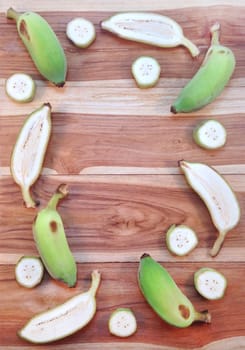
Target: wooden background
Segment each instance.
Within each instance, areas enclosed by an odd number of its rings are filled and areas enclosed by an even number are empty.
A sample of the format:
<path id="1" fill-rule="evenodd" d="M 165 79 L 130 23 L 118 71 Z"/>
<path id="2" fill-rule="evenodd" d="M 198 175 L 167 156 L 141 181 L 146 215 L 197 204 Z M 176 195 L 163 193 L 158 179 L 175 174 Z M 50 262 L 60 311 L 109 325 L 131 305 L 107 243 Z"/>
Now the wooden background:
<path id="1" fill-rule="evenodd" d="M 0 256 L 0 349 L 40 349 L 45 347 L 31 345 L 18 338 L 16 332 L 34 314 L 63 301 L 70 296 L 89 287 L 91 271 L 96 268 L 102 272 L 102 282 L 97 295 L 98 310 L 95 317 L 88 326 L 74 335 L 46 347 L 52 349 L 173 349 L 232 350 L 245 348 L 245 303 L 244 270 L 245 221 L 243 215 L 239 224 L 227 237 L 221 252 L 216 258 L 209 257 L 209 251 L 216 237 L 216 233 L 205 205 L 188 186 L 178 168 L 178 160 L 199 161 L 216 167 L 230 183 L 237 194 L 243 213 L 245 209 L 245 146 L 244 142 L 245 126 L 245 1 L 221 0 L 193 1 L 118 1 L 110 0 L 58 1 L 7 0 L 0 3 Z M 69 185 L 70 195 L 58 206 L 64 222 L 69 243 L 78 264 L 78 282 L 75 290 L 66 288 L 54 282 L 46 275 L 42 284 L 33 290 L 26 290 L 18 286 L 14 277 L 14 266 L 20 255 L 37 254 L 30 227 L 37 210 L 23 208 L 20 191 L 10 175 L 9 166 L 11 152 L 20 128 L 27 115 L 44 102 L 51 102 L 53 129 L 41 176 L 33 188 L 34 194 L 44 206 L 58 185 L 63 182 Z M 197 309 L 208 309 L 212 315 L 212 325 L 195 324 L 186 329 L 177 329 L 164 323 L 146 304 L 137 286 L 137 272 L 140 256 L 146 251 L 166 267 Z M 232 48 L 237 59 L 237 65 L 232 80 L 219 98 L 213 103 L 196 113 L 174 116 L 168 110 L 180 90 L 199 68 L 210 43 L 209 28 L 216 21 L 221 22 L 221 42 Z M 34 66 L 17 34 L 15 24 L 4 16 L 9 6 L 21 11 L 30 10 L 37 11 L 49 21 L 61 41 L 67 55 L 69 70 L 65 87 L 59 90 L 41 78 Z M 182 26 L 187 37 L 199 46 L 202 54 L 194 60 L 185 48 L 162 49 L 120 39 L 100 29 L 99 22 L 115 12 L 129 10 L 153 11 L 172 17 Z M 206 301 L 193 288 L 193 273 L 202 266 L 215 267 L 226 275 L 228 282 L 227 294 L 221 301 Z M 227 128 L 228 142 L 221 150 L 205 152 L 192 141 L 192 131 L 199 121 L 216 117 Z M 195 229 L 199 238 L 199 245 L 189 256 L 181 258 L 171 256 L 165 248 L 165 232 L 172 223 L 189 225 Z M 37 95 L 32 103 L 22 105 L 11 102 L 5 95 L 4 83 L 9 74 L 20 71 L 31 74 L 37 83 Z M 151 55 L 159 61 L 162 69 L 160 81 L 156 87 L 146 90 L 137 89 L 130 72 L 131 62 L 140 55 Z M 86 50 L 75 48 L 64 35 L 67 22 L 76 16 L 84 16 L 96 25 L 97 40 Z M 138 322 L 138 333 L 127 339 L 119 339 L 109 334 L 107 324 L 111 311 L 120 306 L 133 308 Z"/>

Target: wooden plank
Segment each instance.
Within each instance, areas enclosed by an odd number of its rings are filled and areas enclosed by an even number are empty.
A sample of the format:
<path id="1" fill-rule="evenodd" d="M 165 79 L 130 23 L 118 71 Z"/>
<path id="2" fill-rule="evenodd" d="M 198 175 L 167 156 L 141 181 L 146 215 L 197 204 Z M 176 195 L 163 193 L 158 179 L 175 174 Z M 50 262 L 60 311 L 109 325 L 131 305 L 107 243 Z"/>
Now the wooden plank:
<path id="1" fill-rule="evenodd" d="M 227 130 L 227 144 L 222 149 L 211 151 L 203 150 L 194 143 L 192 136 L 193 130 L 198 123 L 209 118 L 208 116 L 190 117 L 165 117 L 133 115 L 128 116 L 112 115 L 103 116 L 96 114 L 89 115 L 85 114 L 59 113 L 53 112 L 53 130 L 46 156 L 44 166 L 59 174 L 78 174 L 88 167 L 101 166 L 134 167 L 140 172 L 140 168 L 150 167 L 155 168 L 177 168 L 179 160 L 184 159 L 191 161 L 205 162 L 213 166 L 234 166 L 232 171 L 236 171 L 236 165 L 242 166 L 245 160 L 243 136 L 245 132 L 245 127 L 241 120 L 241 114 L 231 114 L 220 115 L 216 118 L 223 123 Z M 2 140 L 0 147 L 0 167 L 9 167 L 12 150 L 17 138 L 18 133 L 27 115 L 23 114 L 16 117 L 10 115 L 2 116 L 0 120 L 0 136 Z"/>
<path id="2" fill-rule="evenodd" d="M 150 3 L 143 1 L 136 1 L 133 3 L 129 0 L 125 0 L 121 3 L 115 2 L 112 0 L 95 0 L 97 1 L 88 0 L 81 2 L 78 0 L 74 0 L 68 4 L 65 0 L 60 1 L 59 11 L 65 11 L 63 12 L 72 11 L 121 11 L 134 10 L 138 11 L 140 5 L 141 10 L 148 11 L 158 11 L 160 7 L 166 9 L 196 7 L 224 6 L 232 6 L 238 5 L 237 3 L 231 0 L 208 0 L 204 3 L 200 0 L 196 1 L 194 0 L 190 0 L 184 4 L 181 0 L 176 0 L 171 3 L 167 1 L 163 1 L 160 6 L 158 0 L 154 0 Z M 31 7 L 35 11 L 52 11 L 57 12 L 57 6 L 54 1 L 44 0 L 38 5 L 31 0 L 27 0 L 24 4 L 21 0 L 15 0 L 10 3 L 21 11 L 25 11 L 27 7 Z M 0 12 L 5 12 L 7 7 L 7 2 L 0 4 Z M 240 1 L 239 3 L 240 6 L 245 5 Z"/>
<path id="3" fill-rule="evenodd" d="M 237 263 L 224 263 L 221 268 L 220 264 L 213 263 L 209 265 L 222 271 L 227 277 L 229 284 L 225 298 L 221 301 L 208 302 L 198 295 L 193 286 L 193 274 L 203 263 L 190 263 L 185 265 L 178 263 L 165 263 L 164 266 L 169 270 L 181 289 L 192 301 L 198 310 L 208 309 L 212 316 L 212 323 L 208 325 L 197 323 L 186 329 L 178 329 L 168 325 L 158 317 L 146 303 L 139 290 L 137 283 L 137 274 L 138 264 L 124 263 L 108 264 L 100 264 L 99 268 L 102 275 L 102 281 L 97 296 L 97 312 L 94 318 L 88 326 L 70 337 L 69 340 L 56 342 L 53 347 L 64 344 L 79 344 L 98 343 L 102 344 L 111 343 L 109 348 L 113 348 L 113 344 L 120 344 L 120 340 L 110 335 L 107 324 L 110 313 L 117 307 L 132 307 L 138 320 L 138 328 L 136 334 L 130 338 L 127 344 L 131 343 L 132 349 L 136 349 L 138 343 L 143 343 L 149 347 L 153 345 L 161 347 L 165 346 L 181 348 L 185 343 L 185 347 L 192 348 L 198 344 L 199 347 L 204 346 L 208 343 L 222 339 L 236 337 L 241 335 L 241 327 L 244 323 L 244 314 L 241 309 L 241 304 L 245 290 L 245 286 L 239 282 L 243 279 L 245 265 Z M 27 291 L 17 286 L 13 276 L 13 265 L 5 266 L 0 266 L 1 308 L 1 316 L 4 321 L 1 325 L 0 344 L 20 349 L 26 343 L 14 334 L 32 315 L 43 310 L 48 307 L 52 307 L 81 291 L 87 290 L 90 284 L 90 271 L 98 267 L 97 263 L 89 264 L 78 264 L 78 274 L 79 278 L 76 290 L 61 287 L 46 276 L 42 284 L 33 290 Z M 225 317 L 229 317 L 229 322 L 224 322 Z M 156 336 L 152 337 L 153 329 Z M 110 291 L 110 296 L 108 299 L 108 291 Z M 18 317 L 15 316 L 18 309 Z M 235 287 L 240 284 L 240 288 Z M 7 279 L 8 283 L 4 283 Z"/>
<path id="4" fill-rule="evenodd" d="M 196 194 L 189 188 L 182 175 L 148 175 L 137 176 L 103 175 L 57 176 L 47 175 L 40 178 L 33 190 L 33 194 L 41 203 L 41 207 L 45 206 L 49 198 L 60 183 L 68 183 L 70 193 L 68 197 L 62 202 L 59 209 L 63 217 L 70 243 L 78 262 L 95 261 L 103 262 L 112 261 L 137 261 L 145 250 L 156 255 L 158 259 L 165 261 L 176 261 L 165 249 L 165 232 L 170 225 L 183 223 L 195 229 L 199 237 L 199 244 L 197 249 L 188 257 L 182 259 L 182 261 L 212 261 L 209 252 L 217 234 L 206 207 Z M 0 219 L 0 251 L 3 260 L 8 261 L 11 257 L 16 260 L 16 254 L 32 254 L 36 251 L 32 235 L 32 223 L 37 210 L 28 210 L 22 206 L 22 200 L 20 191 L 17 185 L 11 185 L 12 179 L 6 176 L 1 179 L 0 194 L 0 211 L 2 215 Z M 245 242 L 243 233 L 245 226 L 243 215 L 239 224 L 227 237 L 223 250 L 215 259 L 219 261 L 244 261 L 243 247 Z M 227 179 L 236 192 L 241 206 L 241 210 L 244 211 L 245 178 L 237 175 L 225 175 Z M 12 198 L 16 199 L 12 203 Z"/>

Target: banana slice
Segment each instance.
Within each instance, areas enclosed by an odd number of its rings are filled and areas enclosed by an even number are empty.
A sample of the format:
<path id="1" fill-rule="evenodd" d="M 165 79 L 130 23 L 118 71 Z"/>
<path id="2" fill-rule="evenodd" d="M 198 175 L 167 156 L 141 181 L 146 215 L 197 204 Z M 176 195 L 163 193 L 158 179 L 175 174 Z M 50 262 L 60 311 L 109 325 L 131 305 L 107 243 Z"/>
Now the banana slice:
<path id="1" fill-rule="evenodd" d="M 198 239 L 196 234 L 192 229 L 185 225 L 171 225 L 166 234 L 166 244 L 168 249 L 171 253 L 179 256 L 183 256 L 188 254 L 189 253 L 196 247 L 198 243 Z"/>
<path id="2" fill-rule="evenodd" d="M 101 27 L 106 30 L 117 35 L 122 38 L 138 42 L 142 42 L 148 44 L 160 47 L 175 47 L 181 45 L 185 46 L 190 52 L 193 57 L 197 56 L 200 52 L 196 45 L 184 36 L 181 26 L 171 18 L 156 13 L 144 12 L 125 12 L 116 14 L 107 19 L 106 19 L 101 22 Z"/>
<path id="3" fill-rule="evenodd" d="M 222 124 L 219 121 L 215 120 L 207 120 L 203 122 L 202 122 L 194 129 L 193 134 L 194 141 L 201 147 L 207 149 L 216 149 L 220 148 L 225 145 L 227 136 L 226 130 Z"/>
<path id="4" fill-rule="evenodd" d="M 201 295 L 205 298 L 209 300 L 215 300 L 223 298 L 225 291 L 227 287 L 227 281 L 224 275 L 217 271 L 217 270 L 210 268 L 200 268 L 199 270 L 195 272 L 194 277 L 194 284 L 196 289 L 199 293 Z"/>
<path id="5" fill-rule="evenodd" d="M 135 333 L 137 329 L 137 322 L 134 314 L 132 310 L 128 308 L 118 308 L 110 316 L 108 324 L 110 333 L 116 336 L 121 337 L 128 337 Z"/>
<path id="6" fill-rule="evenodd" d="M 224 241 L 226 234 L 238 224 L 240 219 L 240 207 L 236 196 L 230 186 L 219 173 L 209 166 L 205 164 L 188 162 L 183 160 L 179 162 L 180 167 L 185 175 L 188 183 L 192 188 L 200 197 L 203 200 L 207 207 L 214 225 L 217 229 L 219 233 L 211 251 L 211 255 L 213 256 L 217 255 Z"/>
<path id="7" fill-rule="evenodd" d="M 27 208 L 35 208 L 37 204 L 33 199 L 30 193 L 30 188 L 35 182 L 40 175 L 45 155 L 51 132 L 51 104 L 46 103 L 29 115 L 21 129 L 12 153 L 10 166 L 12 175 L 15 181 L 21 188 L 23 199 Z"/>
<path id="8" fill-rule="evenodd" d="M 36 85 L 34 81 L 30 75 L 22 73 L 15 73 L 8 78 L 5 83 L 5 90 L 7 95 L 13 100 L 17 102 L 23 103 L 30 102 L 32 101 L 35 95 L 36 89 Z"/>
<path id="9" fill-rule="evenodd" d="M 24 256 L 19 259 L 19 260 L 16 265 L 15 270 L 15 274 L 16 280 L 20 285 L 25 287 L 28 288 L 32 288 L 38 285 L 41 281 L 43 277 L 44 273 L 44 267 L 40 258 L 33 256 Z"/>
<path id="10" fill-rule="evenodd" d="M 139 57 L 133 62 L 132 67 L 132 74 L 139 88 L 148 88 L 152 87 L 156 85 L 159 79 L 161 70 L 160 66 L 156 59 L 152 57 L 146 56 L 143 56 Z"/>
<path id="11" fill-rule="evenodd" d="M 96 37 L 96 32 L 93 23 L 86 19 L 81 17 L 79 17 L 72 20 L 67 24 L 66 33 L 67 37 L 72 41 L 74 45 L 78 47 L 85 48 L 92 44 Z"/>

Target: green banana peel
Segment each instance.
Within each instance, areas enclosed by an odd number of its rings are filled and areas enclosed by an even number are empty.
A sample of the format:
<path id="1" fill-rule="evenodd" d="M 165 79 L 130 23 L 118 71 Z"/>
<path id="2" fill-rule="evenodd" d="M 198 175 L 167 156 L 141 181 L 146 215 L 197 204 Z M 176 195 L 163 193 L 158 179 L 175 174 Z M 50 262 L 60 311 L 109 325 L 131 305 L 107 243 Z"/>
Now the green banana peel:
<path id="1" fill-rule="evenodd" d="M 235 56 L 231 49 L 221 45 L 219 41 L 220 26 L 217 22 L 211 28 L 211 36 L 212 34 L 211 44 L 201 65 L 198 71 L 182 90 L 177 98 L 171 106 L 171 112 L 175 114 L 178 113 L 186 113 L 198 110 L 215 100 L 217 96 L 219 96 L 229 81 L 234 71 L 236 63 Z"/>
<path id="2" fill-rule="evenodd" d="M 77 269 L 75 260 L 68 244 L 62 220 L 56 209 L 58 202 L 68 194 L 67 185 L 65 184 L 61 184 L 56 191 L 50 200 L 46 208 L 42 209 L 37 215 L 33 224 L 33 234 L 36 245 L 42 260 L 48 272 L 54 279 L 62 281 L 70 287 L 72 287 L 76 284 L 77 274 Z"/>
<path id="3" fill-rule="evenodd" d="M 17 29 L 20 37 L 31 57 L 36 67 L 43 77 L 57 86 L 62 87 L 65 83 L 67 71 L 67 60 L 63 49 L 56 35 L 51 27 L 43 17 L 34 12 L 19 13 L 12 8 L 9 8 L 7 12 L 7 18 L 15 20 L 17 25 Z"/>
<path id="4" fill-rule="evenodd" d="M 200 312 L 196 311 L 192 303 L 182 292 L 166 269 L 157 262 L 148 254 L 143 254 L 140 260 L 138 275 L 138 281 L 140 289 L 147 302 L 158 315 L 161 318 L 171 325 L 176 327 L 183 328 L 190 326 L 194 322 L 199 321 L 207 323 L 211 323 L 211 315 L 206 311 Z"/>

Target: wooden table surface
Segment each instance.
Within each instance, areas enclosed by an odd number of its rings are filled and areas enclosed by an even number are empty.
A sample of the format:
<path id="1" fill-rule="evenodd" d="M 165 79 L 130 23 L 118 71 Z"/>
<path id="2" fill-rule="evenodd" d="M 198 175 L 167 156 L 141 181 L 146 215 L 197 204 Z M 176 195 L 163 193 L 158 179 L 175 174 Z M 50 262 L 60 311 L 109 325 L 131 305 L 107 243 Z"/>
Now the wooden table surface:
<path id="1" fill-rule="evenodd" d="M 158 350 L 173 349 L 226 350 L 245 349 L 245 298 L 244 273 L 245 219 L 242 213 L 239 225 L 228 234 L 220 254 L 214 258 L 210 257 L 209 252 L 217 234 L 204 203 L 188 186 L 178 167 L 179 159 L 207 163 L 220 171 L 235 190 L 243 213 L 245 208 L 245 122 L 245 1 L 221 0 L 191 0 L 184 2 L 179 0 L 123 1 L 106 0 L 60 1 L 7 0 L 0 3 L 0 253 L 0 349 L 40 349 L 44 347 L 31 345 L 18 337 L 16 333 L 30 317 L 89 287 L 91 270 L 98 269 L 102 274 L 102 281 L 97 296 L 97 313 L 89 325 L 72 336 L 45 347 L 51 349 L 129 349 Z M 21 255 L 38 254 L 33 239 L 31 226 L 38 209 L 28 209 L 23 206 L 19 187 L 14 183 L 9 170 L 11 152 L 20 128 L 26 116 L 45 102 L 51 102 L 53 129 L 41 176 L 33 187 L 33 194 L 45 205 L 59 183 L 68 183 L 69 195 L 59 206 L 70 246 L 78 263 L 78 282 L 76 288 L 69 289 L 56 283 L 46 274 L 42 284 L 30 291 L 17 285 L 14 275 L 14 266 Z M 137 273 L 140 256 L 147 252 L 169 270 L 177 283 L 199 310 L 208 309 L 212 315 L 211 325 L 195 324 L 185 329 L 179 329 L 168 325 L 153 312 L 142 297 L 137 284 Z M 210 44 L 209 28 L 217 20 L 221 25 L 221 41 L 233 50 L 238 62 L 231 81 L 215 102 L 195 113 L 175 116 L 169 112 L 169 107 L 182 87 L 198 69 Z M 4 16 L 9 6 L 21 11 L 30 10 L 37 11 L 47 19 L 57 34 L 66 52 L 69 70 L 65 87 L 61 89 L 56 88 L 40 77 L 18 36 L 15 24 Z M 185 48 L 162 49 L 120 39 L 100 29 L 100 22 L 115 12 L 130 10 L 152 11 L 172 17 L 183 27 L 184 32 L 200 49 L 201 55 L 194 60 Z M 218 301 L 208 301 L 198 295 L 193 286 L 193 273 L 202 266 L 217 268 L 227 277 L 228 285 L 225 297 Z M 214 117 L 224 124 L 228 135 L 227 143 L 221 150 L 209 151 L 199 148 L 192 140 L 192 131 L 199 121 Z M 172 223 L 189 225 L 197 231 L 199 242 L 197 248 L 186 257 L 178 258 L 170 255 L 165 246 L 165 232 Z M 4 85 L 6 77 L 19 70 L 31 74 L 37 83 L 37 94 L 33 102 L 26 104 L 14 104 L 5 96 Z M 137 89 L 130 70 L 132 60 L 141 55 L 151 55 L 159 61 L 162 70 L 160 80 L 156 87 L 146 90 Z M 97 36 L 95 42 L 87 49 L 78 49 L 69 42 L 65 35 L 66 22 L 77 16 L 84 16 L 95 24 Z M 111 312 L 118 307 L 132 307 L 138 322 L 138 331 L 131 338 L 119 339 L 109 334 L 107 323 Z"/>

